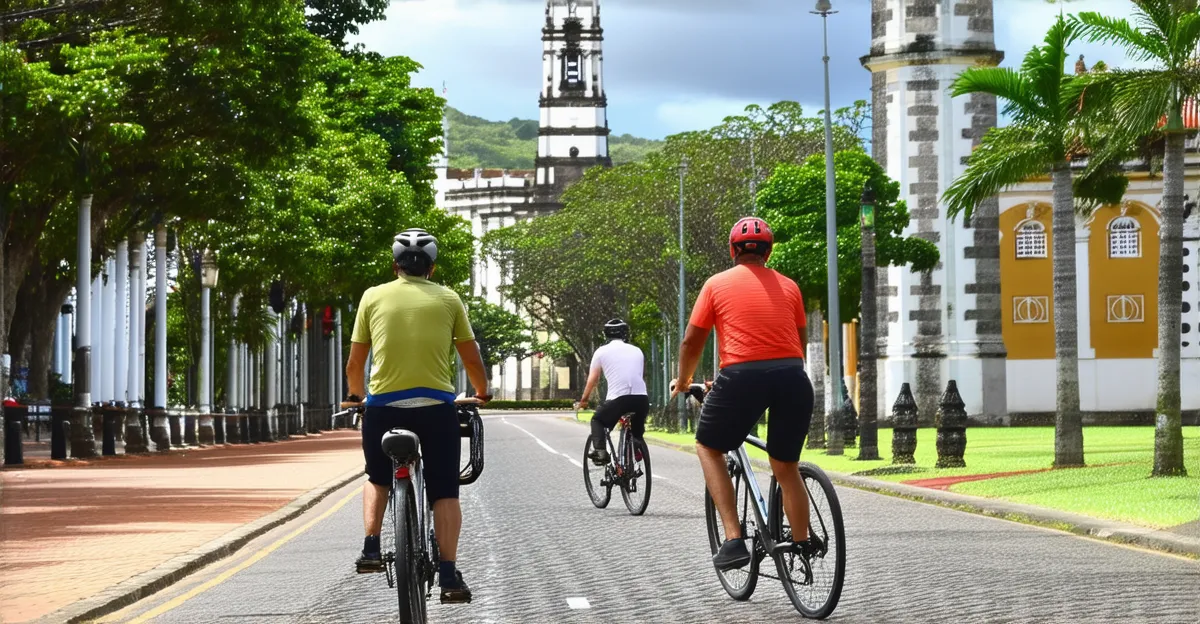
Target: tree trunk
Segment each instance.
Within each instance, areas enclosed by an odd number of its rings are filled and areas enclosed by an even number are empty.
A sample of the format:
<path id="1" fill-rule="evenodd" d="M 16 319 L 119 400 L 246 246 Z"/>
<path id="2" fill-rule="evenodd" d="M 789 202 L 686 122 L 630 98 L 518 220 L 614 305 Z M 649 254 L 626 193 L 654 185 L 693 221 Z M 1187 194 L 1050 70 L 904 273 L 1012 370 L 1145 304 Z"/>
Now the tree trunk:
<path id="1" fill-rule="evenodd" d="M 825 416 L 825 354 L 823 338 L 822 315 L 819 302 L 813 300 L 807 321 L 807 363 L 814 392 L 814 405 L 808 439 L 807 448 L 812 449 L 820 449 L 826 447 Z"/>
<path id="2" fill-rule="evenodd" d="M 1153 476 L 1186 476 L 1182 435 L 1180 374 L 1182 275 L 1182 245 L 1184 174 L 1184 134 L 1170 132 L 1166 137 L 1166 150 L 1164 160 L 1162 211 L 1162 225 L 1160 233 L 1160 260 L 1158 294 L 1158 378 Z"/>
<path id="3" fill-rule="evenodd" d="M 1053 188 L 1052 236 L 1053 296 L 1053 315 L 1057 377 L 1056 398 L 1055 454 L 1054 467 L 1084 466 L 1084 450 L 1079 385 L 1078 352 L 1077 279 L 1075 245 L 1076 231 L 1071 172 L 1067 163 L 1062 163 L 1052 170 Z"/>
<path id="4" fill-rule="evenodd" d="M 880 460 L 878 449 L 877 341 L 876 256 L 874 231 L 870 228 L 862 228 L 862 274 L 861 315 L 859 347 L 859 360 L 861 368 L 859 375 L 859 411 L 861 432 L 859 460 Z"/>
<path id="5" fill-rule="evenodd" d="M 45 275 L 39 288 L 39 296 L 34 309 L 35 318 L 32 328 L 31 351 L 29 371 L 29 394 L 36 399 L 49 399 L 49 378 L 55 334 L 60 309 L 72 284 L 69 276 L 55 277 Z"/>
<path id="6" fill-rule="evenodd" d="M 11 364 L 14 371 L 26 366 L 28 361 L 27 355 L 30 335 L 33 324 L 37 283 L 40 279 L 40 270 L 29 271 L 24 280 L 17 281 L 18 295 L 11 310 L 12 314 L 9 330 L 7 351 L 11 356 Z"/>

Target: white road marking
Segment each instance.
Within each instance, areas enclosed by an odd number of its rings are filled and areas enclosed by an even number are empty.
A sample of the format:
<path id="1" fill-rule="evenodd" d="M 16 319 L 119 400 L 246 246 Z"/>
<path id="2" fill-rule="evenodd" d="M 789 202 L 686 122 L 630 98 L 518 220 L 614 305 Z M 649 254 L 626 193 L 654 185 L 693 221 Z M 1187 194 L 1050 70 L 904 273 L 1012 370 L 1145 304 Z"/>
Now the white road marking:
<path id="1" fill-rule="evenodd" d="M 584 597 L 572 597 L 567 599 L 568 606 L 572 609 L 590 609 L 590 602 Z"/>
<path id="2" fill-rule="evenodd" d="M 502 421 L 516 428 L 532 438 L 542 447 L 552 454 L 559 455 L 567 459 L 578 468 L 582 468 L 583 466 L 581 462 L 567 454 L 557 451 L 539 438 L 527 430 L 519 426 L 508 421 L 506 417 Z"/>

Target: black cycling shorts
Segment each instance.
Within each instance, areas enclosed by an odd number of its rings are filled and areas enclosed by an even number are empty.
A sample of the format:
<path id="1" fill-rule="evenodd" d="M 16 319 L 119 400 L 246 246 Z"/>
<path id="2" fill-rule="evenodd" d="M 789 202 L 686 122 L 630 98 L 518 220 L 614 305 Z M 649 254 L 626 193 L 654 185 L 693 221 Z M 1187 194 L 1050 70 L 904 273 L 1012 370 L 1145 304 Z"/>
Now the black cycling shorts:
<path id="1" fill-rule="evenodd" d="M 792 462 L 798 461 L 811 421 L 814 404 L 814 394 L 812 385 L 799 360 L 754 361 L 721 369 L 703 404 L 696 434 L 696 441 L 707 447 L 726 452 L 737 449 L 752 431 L 762 414 L 769 409 L 768 422 L 767 449 L 770 457 L 779 461 Z"/>
<path id="2" fill-rule="evenodd" d="M 401 428 L 414 432 L 420 441 L 423 474 L 428 498 L 431 502 L 446 498 L 459 498 L 461 435 L 456 405 L 449 403 L 415 408 L 367 407 L 362 422 L 363 450 L 366 464 L 365 471 L 371 483 L 391 488 L 394 473 L 392 460 L 382 449 L 381 443 L 383 435 L 393 428 Z"/>
<path id="3" fill-rule="evenodd" d="M 626 414 L 632 414 L 630 421 L 631 434 L 637 438 L 642 438 L 645 428 L 645 423 L 649 410 L 649 404 L 648 395 L 625 395 L 614 398 L 605 402 L 597 408 L 592 418 L 592 422 L 601 424 L 605 428 L 610 430 L 615 427 L 621 417 Z M 593 426 L 593 436 L 603 435 L 603 431 L 597 432 Z"/>

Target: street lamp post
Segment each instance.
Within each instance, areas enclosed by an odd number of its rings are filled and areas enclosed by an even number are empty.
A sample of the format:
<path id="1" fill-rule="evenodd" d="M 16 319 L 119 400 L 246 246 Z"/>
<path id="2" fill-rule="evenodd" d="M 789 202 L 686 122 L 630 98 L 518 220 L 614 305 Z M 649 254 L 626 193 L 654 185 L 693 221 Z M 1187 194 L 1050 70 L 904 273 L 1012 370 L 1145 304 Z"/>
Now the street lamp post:
<path id="1" fill-rule="evenodd" d="M 200 265 L 201 295 L 201 340 L 200 361 L 197 368 L 198 382 L 197 386 L 199 414 L 199 443 L 204 444 L 213 444 L 215 440 L 212 412 L 212 383 L 210 362 L 212 358 L 211 325 L 210 303 L 211 299 L 211 290 L 217 286 L 218 271 L 212 251 L 206 248 L 202 254 Z M 190 434 L 191 427 L 189 422 L 188 430 Z"/>
<path id="2" fill-rule="evenodd" d="M 818 0 L 813 13 L 822 16 L 823 36 L 824 90 L 825 108 L 824 112 L 826 176 L 826 220 L 828 271 L 827 277 L 828 283 L 829 361 L 832 397 L 831 436 L 840 423 L 840 400 L 842 389 L 840 318 L 838 284 L 836 204 L 831 115 L 827 18 L 834 13 L 829 0 Z M 841 445 L 830 444 L 829 455 L 842 455 Z"/>
<path id="3" fill-rule="evenodd" d="M 92 406 L 91 385 L 92 378 L 91 355 L 91 337 L 93 309 L 92 303 L 91 246 L 91 218 L 92 194 L 87 194 L 80 199 L 77 226 L 77 234 L 76 333 L 74 388 L 74 406 L 71 429 L 71 455 L 75 458 L 87 458 L 95 456 L 95 440 L 92 425 L 91 410 Z"/>
<path id="4" fill-rule="evenodd" d="M 862 269 L 860 341 L 859 410 L 861 430 L 859 460 L 879 460 L 877 421 L 878 416 L 877 393 L 877 339 L 876 256 L 874 227 L 875 215 L 875 194 L 869 185 L 862 192 L 860 218 L 862 241 Z"/>
<path id="5" fill-rule="evenodd" d="M 684 182 L 688 167 L 688 161 L 686 155 L 681 159 L 679 166 L 679 222 L 678 226 L 679 246 L 679 283 L 677 317 L 679 346 L 682 344 L 686 329 L 685 320 L 685 273 L 684 212 Z M 685 393 L 681 392 L 678 397 L 678 418 L 681 424 L 681 430 L 686 431 L 687 416 L 686 412 Z M 677 383 L 684 383 L 681 378 Z"/>

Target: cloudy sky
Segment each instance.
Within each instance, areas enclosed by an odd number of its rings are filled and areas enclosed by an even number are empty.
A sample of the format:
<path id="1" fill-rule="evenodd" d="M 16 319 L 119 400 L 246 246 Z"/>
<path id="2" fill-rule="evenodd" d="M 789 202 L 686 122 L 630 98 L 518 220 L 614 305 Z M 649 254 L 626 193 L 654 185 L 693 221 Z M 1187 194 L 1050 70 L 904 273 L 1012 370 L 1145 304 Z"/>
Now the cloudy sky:
<path id="1" fill-rule="evenodd" d="M 767 104 L 784 99 L 798 101 L 814 113 L 822 108 L 821 18 L 808 12 L 814 3 L 807 0 L 602 0 L 605 35 L 605 86 L 609 99 L 609 124 L 613 131 L 657 139 L 679 131 L 711 127 L 751 103 Z M 544 22 L 545 0 L 392 0 L 386 21 L 368 24 L 356 40 L 384 55 L 408 55 L 425 67 L 415 79 L 416 85 L 437 88 L 447 84 L 449 104 L 465 112 L 490 119 L 536 118 L 541 68 L 541 28 Z M 832 0 L 837 13 L 829 17 L 832 102 L 834 108 L 869 97 L 869 74 L 857 60 L 868 51 L 870 36 L 870 0 Z M 1040 42 L 1060 8 L 1043 0 L 995 0 L 997 46 L 1006 53 L 1005 65 L 1015 65 L 1032 45 Z M 1095 10 L 1111 15 L 1128 15 L 1130 0 L 1076 0 L 1068 5 L 1071 11 Z M 1089 65 L 1100 58 L 1111 64 L 1126 64 L 1120 52 L 1098 46 L 1078 43 L 1072 51 L 1085 54 Z"/>

